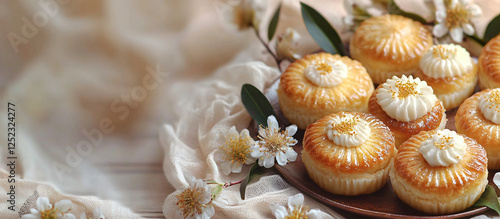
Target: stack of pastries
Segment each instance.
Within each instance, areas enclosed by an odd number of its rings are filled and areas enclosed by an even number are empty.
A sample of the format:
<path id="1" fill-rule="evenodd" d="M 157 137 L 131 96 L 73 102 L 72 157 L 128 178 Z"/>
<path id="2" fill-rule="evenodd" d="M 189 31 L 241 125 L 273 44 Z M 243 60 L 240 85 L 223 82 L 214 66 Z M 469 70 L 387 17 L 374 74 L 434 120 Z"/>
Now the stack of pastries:
<path id="1" fill-rule="evenodd" d="M 290 122 L 305 130 L 303 142 L 302 160 L 310 178 L 321 188 L 331 193 L 348 196 L 373 193 L 383 187 L 389 178 L 394 191 L 400 199 L 415 209 L 432 214 L 445 214 L 461 211 L 469 207 L 481 196 L 487 184 L 488 169 L 500 169 L 500 88 L 485 90 L 472 95 L 478 84 L 481 89 L 500 87 L 500 35 L 493 39 L 484 47 L 477 63 L 463 47 L 452 44 L 432 45 L 432 36 L 426 28 L 419 23 L 398 15 L 384 15 L 367 19 L 356 30 L 350 42 L 351 58 L 325 53 L 308 55 L 290 64 L 281 77 L 277 92 L 282 113 Z M 446 111 L 458 108 L 455 124 L 457 132 L 446 129 L 447 121 Z"/>

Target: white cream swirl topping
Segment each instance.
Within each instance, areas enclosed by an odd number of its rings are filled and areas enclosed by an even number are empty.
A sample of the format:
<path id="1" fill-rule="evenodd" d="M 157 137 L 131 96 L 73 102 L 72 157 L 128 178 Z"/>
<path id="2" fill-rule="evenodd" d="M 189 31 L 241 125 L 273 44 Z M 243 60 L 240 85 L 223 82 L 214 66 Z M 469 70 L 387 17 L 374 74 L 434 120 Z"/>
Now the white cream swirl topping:
<path id="1" fill-rule="evenodd" d="M 363 119 L 353 115 L 345 113 L 338 114 L 330 120 L 326 130 L 328 138 L 333 141 L 337 145 L 341 145 L 346 147 L 350 147 L 362 145 L 365 141 L 369 139 L 371 131 L 368 123 Z"/>
<path id="2" fill-rule="evenodd" d="M 378 103 L 382 108 L 390 117 L 399 121 L 406 122 L 412 121 L 420 118 L 432 110 L 438 98 L 433 93 L 433 89 L 424 81 L 422 81 L 418 78 L 413 79 L 412 76 L 407 77 L 403 75 L 401 78 L 395 76 L 391 79 L 388 79 L 378 90 L 376 95 Z"/>
<path id="3" fill-rule="evenodd" d="M 446 167 L 457 163 L 465 156 L 466 152 L 467 145 L 463 137 L 455 132 L 450 130 L 445 129 L 443 130 L 439 130 L 432 136 L 423 142 L 419 150 L 419 151 L 424 157 L 428 164 L 432 166 L 441 166 Z"/>
<path id="4" fill-rule="evenodd" d="M 310 81 L 316 85 L 320 87 L 332 87 L 336 86 L 342 82 L 347 76 L 348 70 L 346 64 L 339 60 L 322 60 L 318 61 L 315 61 L 310 64 L 306 68 L 304 72 L 306 78 Z"/>
<path id="5" fill-rule="evenodd" d="M 428 76 L 432 78 L 437 78 L 452 77 L 459 76 L 468 72 L 473 68 L 473 64 L 469 53 L 466 49 L 459 45 L 451 44 L 443 44 L 441 45 L 435 45 L 430 48 L 422 57 L 420 61 L 420 67 L 423 73 Z"/>
<path id="6" fill-rule="evenodd" d="M 496 124 L 500 124 L 500 88 L 498 88 L 490 91 L 481 95 L 479 102 L 479 106 L 482 114 L 483 114 L 485 118 Z"/>

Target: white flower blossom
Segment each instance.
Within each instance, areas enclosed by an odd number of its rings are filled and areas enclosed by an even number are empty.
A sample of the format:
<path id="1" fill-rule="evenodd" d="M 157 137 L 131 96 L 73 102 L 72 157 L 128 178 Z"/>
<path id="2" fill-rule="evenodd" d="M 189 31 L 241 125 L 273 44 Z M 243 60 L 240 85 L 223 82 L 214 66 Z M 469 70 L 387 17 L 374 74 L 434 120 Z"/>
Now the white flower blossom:
<path id="1" fill-rule="evenodd" d="M 89 218 L 92 219 L 105 219 L 105 217 L 103 213 L 101 208 L 97 207 L 93 209 L 93 218 Z M 80 216 L 80 219 L 88 219 L 85 213 L 86 212 L 82 212 Z"/>
<path id="2" fill-rule="evenodd" d="M 190 175 L 186 175 L 186 180 L 188 184 L 188 188 L 184 189 L 180 194 L 176 195 L 177 201 L 178 210 L 176 214 L 176 218 L 202 219 L 206 219 L 210 218 L 214 215 L 215 211 L 213 207 L 212 200 L 212 196 L 210 187 L 201 179 L 197 179 Z"/>
<path id="3" fill-rule="evenodd" d="M 244 30 L 253 27 L 258 28 L 261 19 L 266 9 L 265 4 L 267 4 L 267 1 L 255 0 L 218 0 L 223 3 L 221 8 L 225 9 L 221 13 L 224 19 L 230 23 L 235 25 L 240 30 Z"/>
<path id="4" fill-rule="evenodd" d="M 298 50 L 297 45 L 300 39 L 300 36 L 298 32 L 291 28 L 287 28 L 287 29 L 284 35 L 278 37 L 278 39 L 276 43 L 276 47 L 277 57 L 280 59 L 287 59 L 291 61 L 294 61 L 302 57 L 301 56 L 297 51 Z"/>
<path id="5" fill-rule="evenodd" d="M 72 202 L 69 200 L 61 200 L 57 202 L 53 205 L 50 203 L 48 198 L 44 197 L 39 197 L 36 202 L 36 209 L 30 209 L 31 214 L 26 214 L 21 217 L 24 219 L 77 219 L 74 215 L 67 212 L 71 209 Z"/>
<path id="6" fill-rule="evenodd" d="M 322 211 L 314 209 L 310 210 L 309 206 L 304 205 L 304 197 L 300 192 L 299 194 L 289 197 L 288 204 L 288 208 L 283 206 L 272 203 L 270 207 L 274 215 L 277 219 L 294 218 L 302 218 L 315 219 L 319 218 L 319 213 Z"/>
<path id="7" fill-rule="evenodd" d="M 240 173 L 242 169 L 243 163 L 250 164 L 254 163 L 255 159 L 250 155 L 251 151 L 251 146 L 256 143 L 250 136 L 249 132 L 246 128 L 239 133 L 237 132 L 235 127 L 233 125 L 228 131 L 225 137 L 225 143 L 215 155 L 217 161 L 222 161 L 220 166 L 224 174 L 229 175 L 231 172 L 236 173 Z"/>
<path id="8" fill-rule="evenodd" d="M 468 35 L 473 35 L 475 32 L 475 28 L 471 23 L 471 19 L 476 18 L 482 15 L 482 12 L 479 6 L 475 4 L 470 4 L 469 0 L 433 0 L 436 8 L 436 13 L 435 15 L 437 23 L 433 29 L 433 35 L 439 38 L 444 36 L 449 33 L 449 35 L 453 41 L 460 43 L 463 39 L 464 33 Z"/>
<path id="9" fill-rule="evenodd" d="M 297 153 L 293 150 L 292 146 L 296 144 L 297 140 L 292 137 L 297 131 L 297 126 L 295 125 L 288 126 L 285 131 L 281 131 L 278 122 L 274 116 L 269 116 L 267 119 L 267 128 L 259 127 L 259 141 L 251 147 L 252 150 L 251 155 L 254 157 L 259 159 L 259 165 L 268 168 L 274 166 L 275 160 L 275 156 L 278 164 L 282 166 L 287 164 L 288 161 L 295 161 L 297 157 Z"/>
<path id="10" fill-rule="evenodd" d="M 353 27 L 360 24 L 363 21 L 371 17 L 383 15 L 383 14 L 387 13 L 387 1 L 381 0 L 344 0 L 343 4 L 345 11 L 346 9 L 347 15 L 343 19 L 344 24 L 350 27 Z"/>

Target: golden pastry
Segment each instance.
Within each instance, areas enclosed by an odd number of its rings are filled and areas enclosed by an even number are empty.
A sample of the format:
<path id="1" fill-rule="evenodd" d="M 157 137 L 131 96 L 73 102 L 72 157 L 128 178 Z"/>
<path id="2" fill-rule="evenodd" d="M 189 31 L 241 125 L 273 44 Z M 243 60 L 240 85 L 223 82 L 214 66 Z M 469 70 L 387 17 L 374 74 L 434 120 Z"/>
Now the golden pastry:
<path id="1" fill-rule="evenodd" d="M 372 115 L 363 113 L 344 112 L 328 115 L 309 126 L 304 135 L 302 155 L 302 160 L 311 179 L 323 189 L 334 194 L 349 195 L 369 194 L 376 191 L 385 185 L 396 151 L 394 144 L 394 137 L 389 128 Z"/>
<path id="2" fill-rule="evenodd" d="M 483 146 L 487 152 L 488 156 L 488 169 L 500 169 L 500 88 L 494 89 L 487 89 L 477 93 L 465 100 L 459 108 L 455 117 L 455 125 L 458 132 L 466 135 L 476 140 L 479 144 Z"/>
<path id="3" fill-rule="evenodd" d="M 440 130 L 424 131 L 412 137 L 401 145 L 394 161 L 394 166 L 390 173 L 390 180 L 394 191 L 400 199 L 417 210 L 432 214 L 447 214 L 461 211 L 469 207 L 478 200 L 484 191 L 488 181 L 487 158 L 485 149 L 473 139 L 449 130 Z"/>
<path id="4" fill-rule="evenodd" d="M 450 110 L 457 107 L 468 97 L 473 93 L 477 82 L 477 66 L 473 61 L 468 52 L 464 48 L 459 45 L 451 44 L 446 44 L 444 45 L 434 45 L 424 54 L 420 62 L 420 68 L 416 71 L 415 76 L 427 82 L 427 84 L 433 88 L 435 94 L 439 100 L 441 100 L 446 110 Z"/>
<path id="5" fill-rule="evenodd" d="M 478 59 L 478 65 L 479 85 L 481 89 L 494 88 L 500 88 L 500 34 L 492 39 L 484 46 Z"/>
<path id="6" fill-rule="evenodd" d="M 371 96 L 369 104 L 369 112 L 386 124 L 395 135 L 396 143 L 396 147 L 413 135 L 423 131 L 438 129 L 444 129 L 447 120 L 444 107 L 434 94 L 432 88 L 425 82 L 411 76 L 407 77 L 403 75 L 401 78 L 395 76 L 379 86 Z"/>
<path id="7" fill-rule="evenodd" d="M 372 79 L 375 84 L 379 84 L 383 83 L 394 76 L 411 75 L 418 69 L 420 60 L 422 56 L 432 45 L 432 35 L 422 24 L 409 18 L 397 15 L 392 15 L 389 14 L 385 15 L 372 17 L 364 21 L 356 30 L 350 42 L 350 52 L 352 58 L 361 62 L 366 68 Z"/>
<path id="8" fill-rule="evenodd" d="M 277 93 L 278 93 L 280 107 L 283 114 L 292 124 L 296 124 L 300 129 L 306 129 L 308 125 L 327 115 L 338 112 L 347 111 L 366 112 L 367 108 L 368 100 L 374 89 L 372 82 L 364 67 L 358 62 L 347 57 L 325 53 L 307 55 L 291 64 L 282 75 Z"/>

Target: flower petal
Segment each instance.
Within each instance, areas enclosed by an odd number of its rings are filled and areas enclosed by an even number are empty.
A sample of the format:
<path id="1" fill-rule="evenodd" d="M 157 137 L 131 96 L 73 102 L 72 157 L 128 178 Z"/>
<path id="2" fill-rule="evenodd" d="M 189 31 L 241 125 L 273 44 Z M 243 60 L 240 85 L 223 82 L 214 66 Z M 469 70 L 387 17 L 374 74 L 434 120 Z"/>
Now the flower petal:
<path id="1" fill-rule="evenodd" d="M 76 218 L 73 214 L 69 213 L 67 213 L 63 215 L 57 215 L 57 217 L 55 218 L 60 219 L 76 219 Z"/>
<path id="2" fill-rule="evenodd" d="M 448 31 L 447 27 L 442 23 L 438 23 L 438 24 L 434 26 L 433 31 L 433 35 L 439 38 L 444 36 Z"/>
<path id="3" fill-rule="evenodd" d="M 298 154 L 291 148 L 289 148 L 285 153 L 286 156 L 288 160 L 292 162 L 296 160 Z"/>
<path id="4" fill-rule="evenodd" d="M 271 203 L 269 206 L 273 214 L 276 218 L 277 219 L 284 219 L 288 214 L 286 208 L 284 206 L 278 205 L 274 203 Z"/>
<path id="5" fill-rule="evenodd" d="M 185 174 L 185 179 L 188 184 L 189 187 L 193 187 L 195 186 L 196 178 L 190 174 Z"/>
<path id="6" fill-rule="evenodd" d="M 496 188 L 500 188 L 500 172 L 499 172 L 495 173 L 495 174 L 493 178 L 493 180 L 494 184 L 498 187 Z"/>
<path id="7" fill-rule="evenodd" d="M 288 202 L 288 206 L 291 211 L 301 208 L 304 202 L 304 197 L 302 193 L 299 193 L 293 196 L 289 197 Z"/>
<path id="8" fill-rule="evenodd" d="M 65 212 L 69 211 L 72 205 L 72 202 L 70 200 L 64 199 L 65 200 L 61 200 L 57 202 L 56 202 L 54 207 L 60 211 L 58 212 Z"/>
<path id="9" fill-rule="evenodd" d="M 217 162 L 223 162 L 225 161 L 226 151 L 222 149 L 217 149 L 214 153 L 214 160 Z"/>
<path id="10" fill-rule="evenodd" d="M 263 166 L 264 164 L 263 165 L 264 159 L 262 157 L 258 159 L 258 162 L 259 166 Z"/>
<path id="11" fill-rule="evenodd" d="M 222 163 L 221 162 L 220 168 L 225 175 L 229 175 L 231 172 L 231 161 L 227 161 Z"/>
<path id="12" fill-rule="evenodd" d="M 46 197 L 39 197 L 36 202 L 37 209 L 40 211 L 44 211 L 48 209 L 51 209 L 52 207 L 52 205 L 50 203 L 48 198 Z"/>
<path id="13" fill-rule="evenodd" d="M 242 169 L 242 163 L 234 162 L 233 164 L 232 162 L 231 168 L 231 172 L 236 173 L 240 173 Z"/>
<path id="14" fill-rule="evenodd" d="M 282 166 L 286 165 L 287 163 L 287 158 L 285 154 L 286 153 L 284 153 L 280 151 L 276 156 L 277 163 Z"/>
<path id="15" fill-rule="evenodd" d="M 459 0 L 459 1 L 461 4 L 466 6 L 467 5 L 470 3 L 470 0 Z"/>
<path id="16" fill-rule="evenodd" d="M 246 161 L 245 159 L 245 164 L 251 164 L 255 163 L 256 159 L 252 157 L 247 157 Z"/>
<path id="17" fill-rule="evenodd" d="M 319 219 L 319 215 L 321 212 L 321 211 L 316 209 L 312 209 L 308 211 L 306 215 L 307 215 L 308 219 Z"/>
<path id="18" fill-rule="evenodd" d="M 436 13 L 436 19 L 438 23 L 442 23 L 445 22 L 447 16 L 446 9 L 447 8 L 443 8 L 441 9 L 437 9 L 435 15 Z"/>
<path id="19" fill-rule="evenodd" d="M 467 24 L 463 24 L 462 28 L 464 33 L 468 35 L 473 35 L 475 31 L 474 27 L 469 23 L 465 23 Z"/>
<path id="20" fill-rule="evenodd" d="M 273 129 L 278 129 L 280 128 L 278 123 L 276 119 L 272 114 L 271 116 L 269 116 L 267 120 L 268 126 L 269 127 Z"/>
<path id="21" fill-rule="evenodd" d="M 288 136 L 292 136 L 295 135 L 298 129 L 296 125 L 291 125 L 286 128 L 286 129 Z"/>
<path id="22" fill-rule="evenodd" d="M 474 4 L 472 5 L 468 8 L 470 14 L 472 18 L 479 17 L 483 14 L 482 11 L 482 10 L 478 5 Z"/>
<path id="23" fill-rule="evenodd" d="M 263 159 L 263 164 L 265 168 L 269 168 L 273 167 L 275 162 L 274 163 L 275 157 L 273 156 L 264 156 Z"/>
<path id="24" fill-rule="evenodd" d="M 208 207 L 204 208 L 203 212 L 203 216 L 206 216 L 207 219 L 211 218 L 215 213 L 215 210 L 213 206 L 211 205 Z"/>
<path id="25" fill-rule="evenodd" d="M 257 145 L 253 146 L 251 146 L 252 153 L 251 151 L 250 155 L 254 158 L 258 158 L 262 157 L 264 153 L 261 151 L 259 146 Z"/>
<path id="26" fill-rule="evenodd" d="M 454 28 L 450 30 L 450 35 L 453 41 L 458 42 L 456 43 L 461 43 L 463 40 L 463 32 L 462 28 L 458 27 Z"/>
<path id="27" fill-rule="evenodd" d="M 22 216 L 22 219 L 41 219 L 41 215 L 26 214 Z"/>
<path id="28" fill-rule="evenodd" d="M 435 0 L 433 1 L 436 8 L 445 8 L 444 1 L 445 0 Z"/>
<path id="29" fill-rule="evenodd" d="M 243 129 L 241 132 L 239 137 L 241 138 L 245 138 L 250 137 L 249 130 L 247 129 Z"/>
<path id="30" fill-rule="evenodd" d="M 80 219 L 87 219 L 85 211 L 84 213 L 83 211 L 80 215 Z"/>

